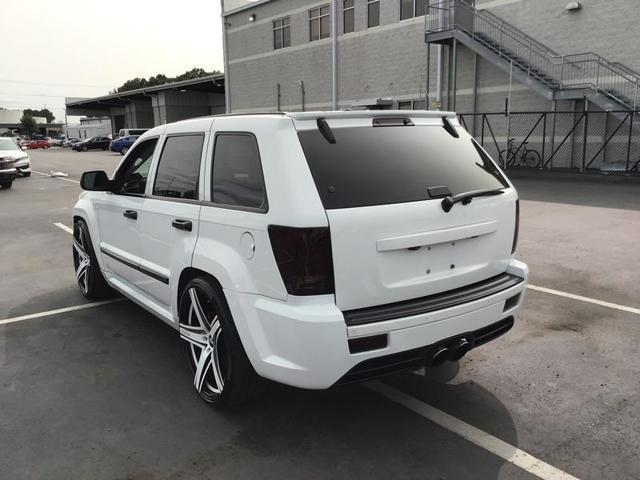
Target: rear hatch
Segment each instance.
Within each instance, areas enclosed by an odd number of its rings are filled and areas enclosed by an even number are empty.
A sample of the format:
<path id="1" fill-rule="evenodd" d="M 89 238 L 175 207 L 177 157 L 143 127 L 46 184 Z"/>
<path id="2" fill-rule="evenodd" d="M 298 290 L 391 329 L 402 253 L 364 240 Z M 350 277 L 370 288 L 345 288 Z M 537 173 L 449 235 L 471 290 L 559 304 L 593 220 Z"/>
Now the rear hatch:
<path id="1" fill-rule="evenodd" d="M 332 114 L 324 119 L 299 117 L 295 120 L 299 138 L 328 218 L 333 259 L 336 303 L 343 311 L 402 301 L 443 292 L 479 282 L 504 272 L 511 258 L 514 239 L 517 193 L 483 149 L 460 127 L 454 115 L 444 120 L 442 114 L 386 114 L 377 119 L 354 112 L 353 116 Z M 492 193 L 454 204 L 447 213 L 442 204 L 443 198 L 479 190 Z"/>

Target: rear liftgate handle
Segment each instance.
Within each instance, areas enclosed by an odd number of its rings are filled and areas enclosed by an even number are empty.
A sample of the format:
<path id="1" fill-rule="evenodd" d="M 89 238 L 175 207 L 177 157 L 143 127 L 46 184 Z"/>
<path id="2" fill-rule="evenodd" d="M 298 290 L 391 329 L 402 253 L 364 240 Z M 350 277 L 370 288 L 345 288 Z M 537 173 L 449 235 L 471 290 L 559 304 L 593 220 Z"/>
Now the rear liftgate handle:
<path id="1" fill-rule="evenodd" d="M 177 229 L 187 231 L 192 231 L 192 222 L 187 220 L 179 219 L 174 219 L 172 222 L 172 226 Z"/>

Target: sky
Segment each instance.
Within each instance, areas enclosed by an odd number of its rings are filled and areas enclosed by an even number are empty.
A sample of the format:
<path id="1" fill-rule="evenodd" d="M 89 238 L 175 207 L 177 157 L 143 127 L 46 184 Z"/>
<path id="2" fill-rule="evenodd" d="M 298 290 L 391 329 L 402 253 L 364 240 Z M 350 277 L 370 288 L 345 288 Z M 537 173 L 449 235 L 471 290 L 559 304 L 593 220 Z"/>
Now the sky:
<path id="1" fill-rule="evenodd" d="M 219 0 L 183 0 L 176 2 L 157 0 L 31 0 L 2 0 L 0 7 L 0 32 L 4 41 L 0 56 L 0 106 L 8 109 L 49 108 L 56 116 L 56 121 L 64 122 L 64 97 L 91 97 L 107 94 L 130 78 L 151 76 L 160 73 L 173 77 L 197 66 L 206 70 L 223 70 L 223 59 Z"/>

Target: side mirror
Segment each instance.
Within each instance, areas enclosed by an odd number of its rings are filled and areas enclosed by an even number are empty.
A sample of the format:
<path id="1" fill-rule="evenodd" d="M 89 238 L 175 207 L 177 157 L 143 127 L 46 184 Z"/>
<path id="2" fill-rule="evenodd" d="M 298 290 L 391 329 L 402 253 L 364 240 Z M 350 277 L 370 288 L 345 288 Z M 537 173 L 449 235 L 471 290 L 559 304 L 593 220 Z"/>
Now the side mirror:
<path id="1" fill-rule="evenodd" d="M 80 185 L 82 189 L 89 191 L 110 191 L 111 183 L 107 175 L 104 171 L 89 171 L 83 173 L 81 178 Z"/>

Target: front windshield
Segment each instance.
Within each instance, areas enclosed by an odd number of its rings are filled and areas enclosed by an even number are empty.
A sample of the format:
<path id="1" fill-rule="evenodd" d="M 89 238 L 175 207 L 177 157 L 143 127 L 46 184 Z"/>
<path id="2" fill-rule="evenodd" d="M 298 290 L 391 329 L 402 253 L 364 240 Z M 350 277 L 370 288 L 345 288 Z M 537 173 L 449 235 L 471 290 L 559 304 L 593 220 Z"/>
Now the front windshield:
<path id="1" fill-rule="evenodd" d="M 6 151 L 19 150 L 18 146 L 13 139 L 9 138 L 0 138 L 0 151 Z"/>

